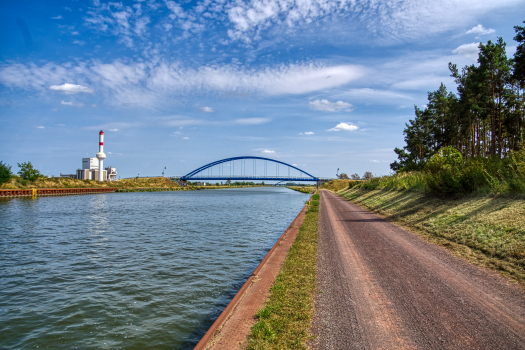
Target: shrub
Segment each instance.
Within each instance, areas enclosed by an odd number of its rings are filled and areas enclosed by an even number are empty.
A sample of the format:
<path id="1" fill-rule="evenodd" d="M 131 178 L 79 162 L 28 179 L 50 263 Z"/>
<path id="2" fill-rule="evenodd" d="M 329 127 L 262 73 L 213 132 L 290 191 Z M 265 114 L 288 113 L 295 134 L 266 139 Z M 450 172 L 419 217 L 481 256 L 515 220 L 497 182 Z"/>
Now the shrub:
<path id="1" fill-rule="evenodd" d="M 9 181 L 13 175 L 11 171 L 11 166 L 9 166 L 1 161 L 0 162 L 0 185 L 4 183 Z"/>
<path id="2" fill-rule="evenodd" d="M 460 152 L 452 146 L 448 146 L 440 149 L 438 153 L 434 154 L 426 164 L 424 168 L 434 173 L 438 172 L 444 169 L 449 169 L 463 165 L 463 158 Z"/>
<path id="3" fill-rule="evenodd" d="M 38 170 L 34 168 L 31 162 L 26 162 L 21 164 L 17 162 L 17 164 L 20 169 L 20 171 L 18 171 L 18 175 L 23 179 L 25 180 L 34 181 L 40 177 L 44 177 L 43 176 Z"/>

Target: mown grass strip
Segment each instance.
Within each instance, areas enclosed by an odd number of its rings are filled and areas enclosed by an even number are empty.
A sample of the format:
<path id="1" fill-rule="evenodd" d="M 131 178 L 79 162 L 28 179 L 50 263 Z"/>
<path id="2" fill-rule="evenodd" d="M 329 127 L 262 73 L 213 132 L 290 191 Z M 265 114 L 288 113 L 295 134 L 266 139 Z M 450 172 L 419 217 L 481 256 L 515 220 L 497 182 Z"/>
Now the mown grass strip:
<path id="1" fill-rule="evenodd" d="M 310 338 L 308 331 L 313 313 L 313 294 L 315 289 L 316 273 L 316 264 L 318 225 L 318 205 L 311 205 L 307 212 L 303 223 L 274 284 L 268 301 L 265 307 L 259 310 L 257 316 L 259 320 L 252 328 L 248 343 L 247 349 L 306 349 L 306 341 Z"/>

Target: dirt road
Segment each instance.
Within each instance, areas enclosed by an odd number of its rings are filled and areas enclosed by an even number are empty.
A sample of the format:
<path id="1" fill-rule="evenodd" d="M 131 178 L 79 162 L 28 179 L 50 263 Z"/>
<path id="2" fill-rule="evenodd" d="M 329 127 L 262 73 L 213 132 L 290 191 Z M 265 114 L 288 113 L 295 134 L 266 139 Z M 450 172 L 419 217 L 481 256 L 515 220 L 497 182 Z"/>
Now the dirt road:
<path id="1" fill-rule="evenodd" d="M 315 299 L 316 310 L 312 332 L 319 337 L 309 345 L 315 349 L 525 349 L 525 293 L 520 287 L 487 270 L 479 268 L 449 254 L 445 249 L 430 244 L 411 233 L 327 191 L 321 191 L 319 234 L 318 284 Z"/>

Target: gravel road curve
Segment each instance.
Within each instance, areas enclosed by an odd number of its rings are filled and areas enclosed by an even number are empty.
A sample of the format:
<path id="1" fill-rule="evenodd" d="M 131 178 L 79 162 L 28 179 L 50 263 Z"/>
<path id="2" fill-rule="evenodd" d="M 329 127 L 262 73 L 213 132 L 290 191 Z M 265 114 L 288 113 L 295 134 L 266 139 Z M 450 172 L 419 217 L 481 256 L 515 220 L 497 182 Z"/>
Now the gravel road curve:
<path id="1" fill-rule="evenodd" d="M 525 349 L 525 293 L 523 289 L 492 272 L 472 265 L 450 254 L 443 248 L 435 246 L 400 227 L 386 221 L 380 217 L 324 189 L 321 193 L 319 228 L 318 284 L 315 299 L 315 314 L 311 332 L 318 337 L 308 345 L 313 349 Z"/>

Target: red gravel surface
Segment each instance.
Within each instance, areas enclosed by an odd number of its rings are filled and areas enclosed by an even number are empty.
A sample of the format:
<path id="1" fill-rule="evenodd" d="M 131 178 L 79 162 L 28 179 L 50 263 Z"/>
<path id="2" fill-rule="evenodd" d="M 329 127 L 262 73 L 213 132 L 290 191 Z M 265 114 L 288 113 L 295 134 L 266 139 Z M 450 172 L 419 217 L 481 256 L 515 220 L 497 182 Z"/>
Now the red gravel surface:
<path id="1" fill-rule="evenodd" d="M 450 254 L 446 249 L 432 245 L 402 228 L 386 221 L 380 217 L 327 191 L 321 191 L 319 230 L 318 282 L 315 300 L 315 312 L 312 333 L 318 337 L 309 345 L 313 349 L 525 349 L 525 293 L 523 289 L 492 272 L 472 265 Z"/>

